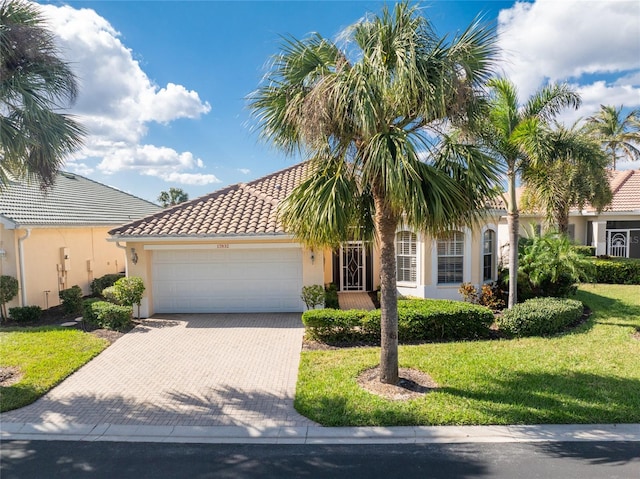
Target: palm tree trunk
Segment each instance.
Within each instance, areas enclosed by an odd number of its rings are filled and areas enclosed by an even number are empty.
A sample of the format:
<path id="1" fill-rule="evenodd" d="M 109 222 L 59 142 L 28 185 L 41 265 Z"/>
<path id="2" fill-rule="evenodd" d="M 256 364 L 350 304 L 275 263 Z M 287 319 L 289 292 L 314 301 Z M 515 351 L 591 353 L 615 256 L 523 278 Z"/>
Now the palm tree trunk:
<path id="1" fill-rule="evenodd" d="M 375 220 L 377 229 L 381 263 L 381 345 L 380 368 L 380 382 L 390 384 L 395 384 L 399 383 L 398 338 L 398 320 L 395 247 L 395 236 L 398 220 L 384 196 L 384 192 L 378 185 L 374 185 L 373 194 L 375 205 Z"/>
<path id="2" fill-rule="evenodd" d="M 508 173 L 509 191 L 509 200 L 507 220 L 509 232 L 509 288 L 508 307 L 511 308 L 517 303 L 517 284 L 518 262 L 519 225 L 519 214 L 517 206 L 516 191 L 516 184 L 515 186 L 516 175 L 514 169 L 509 169 Z"/>
<path id="3" fill-rule="evenodd" d="M 557 209 L 555 213 L 555 222 L 559 233 L 563 235 L 568 236 L 569 216 L 569 208 L 562 206 Z"/>

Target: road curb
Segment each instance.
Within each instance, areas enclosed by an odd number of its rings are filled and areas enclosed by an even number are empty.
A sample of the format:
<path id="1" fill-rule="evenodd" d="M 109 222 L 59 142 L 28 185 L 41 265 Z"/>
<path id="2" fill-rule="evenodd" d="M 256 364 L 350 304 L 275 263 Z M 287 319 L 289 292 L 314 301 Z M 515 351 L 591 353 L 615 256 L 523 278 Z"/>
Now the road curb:
<path id="1" fill-rule="evenodd" d="M 135 442 L 206 443 L 277 444 L 386 444 L 473 443 L 554 442 L 604 441 L 609 442 L 640 442 L 640 424 L 580 425 L 523 425 L 501 426 L 426 426 L 404 427 L 339 427 L 335 428 L 316 426 L 291 427 L 197 426 L 159 426 L 103 424 L 92 425 L 68 423 L 1 423 L 0 428 L 0 441 L 19 440 L 102 441 Z"/>

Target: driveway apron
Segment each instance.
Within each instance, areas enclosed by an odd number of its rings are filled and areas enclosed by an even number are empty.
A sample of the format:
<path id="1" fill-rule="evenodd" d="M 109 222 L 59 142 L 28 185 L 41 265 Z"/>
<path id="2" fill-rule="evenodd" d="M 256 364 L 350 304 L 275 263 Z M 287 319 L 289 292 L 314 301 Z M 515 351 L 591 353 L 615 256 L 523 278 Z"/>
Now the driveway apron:
<path id="1" fill-rule="evenodd" d="M 306 426 L 315 424 L 294 411 L 293 403 L 303 331 L 299 314 L 189 314 L 159 315 L 147 320 L 119 339 L 98 356 L 32 405 L 2 414 L 2 422 L 102 424 L 188 426 L 250 426 L 257 427 Z"/>

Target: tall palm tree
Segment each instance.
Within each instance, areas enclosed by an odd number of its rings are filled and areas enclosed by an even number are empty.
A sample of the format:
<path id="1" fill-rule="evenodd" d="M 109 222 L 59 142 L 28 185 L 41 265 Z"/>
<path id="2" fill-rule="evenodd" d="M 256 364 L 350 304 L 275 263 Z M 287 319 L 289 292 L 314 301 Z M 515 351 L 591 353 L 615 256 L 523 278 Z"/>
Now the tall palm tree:
<path id="1" fill-rule="evenodd" d="M 607 170 L 609 159 L 598 143 L 581 128 L 556 125 L 554 129 L 544 127 L 542 134 L 525 143 L 523 147 L 531 160 L 529 166 L 524 171 L 522 176 L 525 188 L 522 199 L 523 209 L 528 202 L 529 209 L 542 209 L 546 212 L 547 222 L 564 235 L 568 234 L 569 212 L 572 207 L 583 208 L 587 202 L 600 211 L 612 201 L 612 194 L 609 184 Z"/>
<path id="2" fill-rule="evenodd" d="M 519 212 L 516 195 L 516 182 L 519 174 L 527 167 L 528 161 L 527 153 L 522 147 L 522 143 L 541 134 L 543 126 L 556 116 L 564 108 L 570 106 L 577 108 L 580 104 L 580 96 L 564 84 L 554 84 L 543 87 L 529 98 L 525 104 L 520 106 L 515 85 L 505 78 L 496 78 L 488 82 L 491 91 L 486 122 L 482 126 L 482 139 L 485 146 L 490 152 L 500 158 L 506 167 L 508 188 L 507 196 L 508 212 L 507 217 L 509 233 L 509 296 L 508 303 L 509 309 L 517 303 L 518 244 L 519 238 Z"/>
<path id="3" fill-rule="evenodd" d="M 397 302 L 395 236 L 399 224 L 434 233 L 441 232 L 454 225 L 473 221 L 493 191 L 492 187 L 498 179 L 495 162 L 470 145 L 462 143 L 455 136 L 445 137 L 439 132 L 445 122 L 462 122 L 472 109 L 478 90 L 491 73 L 496 52 L 494 31 L 476 23 L 448 42 L 436 35 L 428 21 L 406 3 L 400 3 L 391 11 L 385 7 L 380 15 L 370 16 L 346 29 L 340 37 L 345 41 L 344 49 L 317 34 L 305 40 L 288 39 L 273 64 L 266 81 L 249 99 L 264 137 L 288 152 L 301 151 L 310 159 L 310 174 L 282 205 L 281 213 L 284 225 L 302 241 L 311 246 L 335 246 L 348 239 L 376 240 L 379 247 L 381 268 L 381 312 L 382 316 L 380 381 L 393 384 L 398 382 Z"/>
<path id="4" fill-rule="evenodd" d="M 587 119 L 586 127 L 593 136 L 598 139 L 610 158 L 610 164 L 615 171 L 618 159 L 626 157 L 633 161 L 640 161 L 640 109 L 630 111 L 623 119 L 622 114 L 622 106 L 616 109 L 614 106 L 609 106 L 601 105 L 599 111 L 594 115 Z"/>
<path id="5" fill-rule="evenodd" d="M 61 112 L 64 106 L 73 102 L 77 94 L 77 85 L 75 77 L 67 63 L 60 59 L 52 34 L 48 31 L 44 20 L 35 4 L 20 0 L 3 0 L 0 4 L 0 187 L 8 182 L 9 177 L 34 177 L 45 187 L 51 185 L 66 156 L 80 146 L 85 133 L 84 129 L 70 116 Z"/>

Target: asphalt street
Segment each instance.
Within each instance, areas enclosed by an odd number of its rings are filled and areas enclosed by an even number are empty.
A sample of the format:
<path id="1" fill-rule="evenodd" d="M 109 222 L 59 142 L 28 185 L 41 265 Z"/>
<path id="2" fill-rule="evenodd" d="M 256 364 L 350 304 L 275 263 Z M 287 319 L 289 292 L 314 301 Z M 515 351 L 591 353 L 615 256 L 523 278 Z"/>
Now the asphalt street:
<path id="1" fill-rule="evenodd" d="M 233 479 L 246 478 L 385 478 L 442 478 L 551 479 L 640 479 L 640 442 L 560 442 L 504 443 L 348 445 L 192 444 L 121 442 L 27 441 L 3 441 L 0 447 L 0 478 L 5 479 L 106 478 L 110 479 L 211 478 Z"/>

